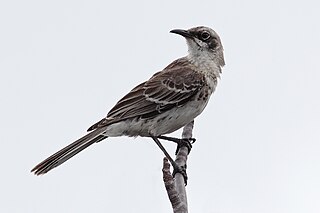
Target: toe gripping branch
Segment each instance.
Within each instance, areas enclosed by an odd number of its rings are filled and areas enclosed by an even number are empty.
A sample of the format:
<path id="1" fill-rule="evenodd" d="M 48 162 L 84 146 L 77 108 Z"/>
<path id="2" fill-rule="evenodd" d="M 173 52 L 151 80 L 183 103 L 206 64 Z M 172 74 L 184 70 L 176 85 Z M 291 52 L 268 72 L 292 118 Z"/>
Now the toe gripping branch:
<path id="1" fill-rule="evenodd" d="M 196 140 L 195 138 L 182 138 L 182 139 L 170 137 L 164 136 L 158 136 L 159 139 L 161 139 L 174 142 L 177 143 L 177 148 L 175 154 L 176 156 L 180 148 L 185 147 L 189 148 L 188 149 L 188 154 L 190 153 L 192 146 L 193 142 L 194 144 Z"/>
<path id="2" fill-rule="evenodd" d="M 172 163 L 173 168 L 172 177 L 175 177 L 176 174 L 179 173 L 182 175 L 184 180 L 185 186 L 187 185 L 188 177 L 186 171 L 187 167 L 186 165 L 182 166 L 178 166 L 175 162 L 173 165 Z"/>

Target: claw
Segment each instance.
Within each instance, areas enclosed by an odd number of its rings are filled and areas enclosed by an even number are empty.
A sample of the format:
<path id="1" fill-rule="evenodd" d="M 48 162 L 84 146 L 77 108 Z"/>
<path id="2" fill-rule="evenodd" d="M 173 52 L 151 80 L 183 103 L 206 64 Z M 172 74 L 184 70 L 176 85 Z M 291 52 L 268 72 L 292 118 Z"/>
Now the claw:
<path id="1" fill-rule="evenodd" d="M 183 176 L 185 184 L 185 186 L 187 185 L 187 181 L 188 179 L 186 171 L 186 165 L 182 166 L 178 166 L 175 162 L 172 166 L 173 166 L 173 171 L 172 175 L 174 178 L 176 174 L 179 173 Z"/>
<path id="2" fill-rule="evenodd" d="M 188 149 L 188 154 L 190 153 L 192 146 L 192 144 L 197 140 L 194 138 L 182 138 L 184 139 L 179 139 L 179 141 L 177 141 L 177 148 L 175 154 L 177 155 L 178 152 L 180 148 L 185 147 L 189 148 Z"/>

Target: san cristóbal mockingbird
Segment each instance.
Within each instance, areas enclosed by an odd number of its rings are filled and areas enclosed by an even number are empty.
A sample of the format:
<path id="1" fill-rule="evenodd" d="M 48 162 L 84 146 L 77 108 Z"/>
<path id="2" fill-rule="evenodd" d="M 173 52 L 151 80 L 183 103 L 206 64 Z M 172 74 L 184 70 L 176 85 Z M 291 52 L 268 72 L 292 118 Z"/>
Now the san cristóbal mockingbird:
<path id="1" fill-rule="evenodd" d="M 218 34 L 213 30 L 207 27 L 200 26 L 186 30 L 177 29 L 169 31 L 185 37 L 188 47 L 188 55 L 174 61 L 161 71 L 156 73 L 148 80 L 133 88 L 130 92 L 117 102 L 115 106 L 110 110 L 106 117 L 93 125 L 88 129 L 89 133 L 49 157 L 34 167 L 31 171 L 38 175 L 44 174 L 63 163 L 86 148 L 95 143 L 103 140 L 108 137 L 127 136 L 133 137 L 137 136 L 150 137 L 162 148 L 158 138 L 163 138 L 163 135 L 174 132 L 192 121 L 203 111 L 207 104 L 211 95 L 214 91 L 223 66 L 225 65 L 223 53 L 223 48 Z"/>

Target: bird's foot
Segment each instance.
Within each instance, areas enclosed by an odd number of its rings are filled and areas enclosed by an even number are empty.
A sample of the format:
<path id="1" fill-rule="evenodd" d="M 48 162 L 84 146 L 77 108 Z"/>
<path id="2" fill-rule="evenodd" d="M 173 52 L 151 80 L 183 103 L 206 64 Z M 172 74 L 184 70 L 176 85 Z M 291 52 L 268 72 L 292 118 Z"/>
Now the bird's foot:
<path id="1" fill-rule="evenodd" d="M 177 144 L 177 148 L 175 154 L 177 155 L 178 152 L 180 148 L 185 147 L 187 147 L 188 151 L 188 155 L 190 153 L 192 146 L 192 144 L 197 140 L 194 138 L 184 138 L 182 139 L 178 139 Z"/>
<path id="2" fill-rule="evenodd" d="M 163 136 L 158 136 L 159 139 L 161 139 L 174 142 L 177 143 L 177 148 L 175 153 L 177 156 L 178 150 L 182 147 L 187 147 L 188 149 L 188 154 L 190 153 L 192 146 L 192 144 L 197 140 L 194 138 L 183 138 L 183 139 L 171 137 Z"/>
<path id="3" fill-rule="evenodd" d="M 187 185 L 187 181 L 188 179 L 186 171 L 186 165 L 182 166 L 180 166 L 176 163 L 175 162 L 171 165 L 173 166 L 173 170 L 172 177 L 173 175 L 173 179 L 177 173 L 179 173 L 183 176 L 185 184 L 186 185 Z"/>

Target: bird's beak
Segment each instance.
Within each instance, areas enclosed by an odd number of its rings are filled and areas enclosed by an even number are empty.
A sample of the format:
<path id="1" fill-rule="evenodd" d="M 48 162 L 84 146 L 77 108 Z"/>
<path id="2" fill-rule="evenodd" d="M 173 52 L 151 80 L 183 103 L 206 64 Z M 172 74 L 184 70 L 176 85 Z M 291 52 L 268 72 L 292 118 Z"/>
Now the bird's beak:
<path id="1" fill-rule="evenodd" d="M 182 36 L 186 38 L 194 38 L 194 37 L 189 31 L 180 29 L 173 29 L 175 30 L 171 30 L 170 33 L 174 33 Z"/>

